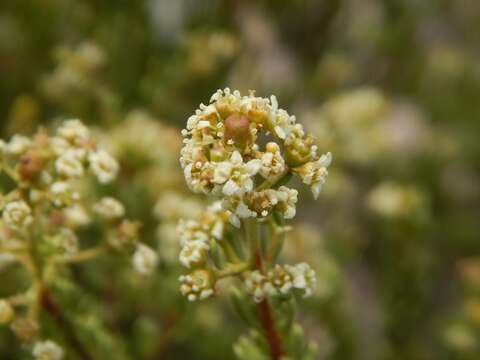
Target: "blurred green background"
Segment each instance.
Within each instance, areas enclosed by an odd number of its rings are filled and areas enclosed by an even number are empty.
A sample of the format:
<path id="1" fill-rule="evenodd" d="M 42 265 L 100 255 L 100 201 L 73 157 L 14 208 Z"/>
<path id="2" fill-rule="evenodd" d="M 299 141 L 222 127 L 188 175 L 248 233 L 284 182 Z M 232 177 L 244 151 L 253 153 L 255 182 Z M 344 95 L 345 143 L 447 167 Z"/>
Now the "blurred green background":
<path id="1" fill-rule="evenodd" d="M 299 203 L 299 233 L 294 236 L 306 245 L 289 252 L 314 264 L 324 291 L 303 304 L 299 321 L 319 348 L 318 359 L 480 359 L 480 2 L 473 0 L 324 0 L 203 1 L 183 0 L 1 0 L 0 5 L 0 122 L 3 139 L 17 133 L 30 134 L 40 125 L 48 126 L 59 119 L 77 117 L 98 128 L 105 140 L 122 127 L 132 110 L 142 109 L 161 125 L 160 135 L 183 127 L 189 115 L 219 88 L 255 89 L 258 96 L 276 95 L 280 103 L 316 136 L 321 152 L 332 151 L 334 162 L 325 189 L 316 203 L 304 192 Z M 73 292 L 117 309 L 104 334 L 98 348 L 119 350 L 118 355 L 97 355 L 99 359 L 151 359 L 234 359 L 231 346 L 245 329 L 227 304 L 188 305 L 178 300 L 175 281 L 170 281 L 177 268 L 166 260 L 158 277 L 141 291 L 131 284 L 122 289 L 118 300 L 106 299 L 94 277 Z M 145 236 L 154 243 L 157 221 L 150 211 L 166 185 L 153 184 L 153 190 L 133 175 L 124 174 L 124 180 L 115 190 L 129 206 L 130 212 L 145 223 Z M 0 357 L 4 359 L 24 358 L 20 350 L 9 345 L 9 331 L 0 329 Z M 176 169 L 176 155 L 166 141 L 149 141 L 152 152 L 172 155 L 166 169 Z M 182 177 L 172 176 L 170 187 L 184 188 Z M 124 166 L 138 160 L 121 159 Z M 155 296 L 137 298 L 141 292 Z M 10 289 L 2 283 L 2 294 Z M 106 312 L 99 304 L 98 314 Z M 157 247 L 162 255 L 161 238 Z"/>

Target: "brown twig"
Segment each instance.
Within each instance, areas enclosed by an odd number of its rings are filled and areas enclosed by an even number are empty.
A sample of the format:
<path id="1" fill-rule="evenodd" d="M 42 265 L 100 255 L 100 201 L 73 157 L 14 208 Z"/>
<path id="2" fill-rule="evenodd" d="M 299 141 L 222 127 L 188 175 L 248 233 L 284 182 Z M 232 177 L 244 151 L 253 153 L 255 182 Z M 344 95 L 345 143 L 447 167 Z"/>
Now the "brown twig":
<path id="1" fill-rule="evenodd" d="M 63 313 L 58 305 L 53 298 L 48 290 L 44 288 L 41 292 L 40 298 L 40 302 L 42 307 L 55 321 L 57 325 L 62 331 L 66 341 L 74 352 L 78 355 L 79 358 L 83 360 L 92 360 L 94 359 L 88 351 L 84 347 L 77 337 L 73 329 L 65 317 Z"/>

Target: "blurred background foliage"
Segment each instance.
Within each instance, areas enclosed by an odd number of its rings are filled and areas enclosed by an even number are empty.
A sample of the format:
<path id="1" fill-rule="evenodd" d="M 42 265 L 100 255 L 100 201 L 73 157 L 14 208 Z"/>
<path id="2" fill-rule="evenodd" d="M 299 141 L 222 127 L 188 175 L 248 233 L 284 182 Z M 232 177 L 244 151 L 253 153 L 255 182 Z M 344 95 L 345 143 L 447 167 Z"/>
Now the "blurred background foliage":
<path id="1" fill-rule="evenodd" d="M 72 268 L 56 285 L 55 291 L 79 337 L 96 359 L 225 359 L 237 356 L 248 351 L 248 343 L 242 322 L 233 313 L 227 300 L 188 305 L 178 294 L 174 228 L 177 217 L 191 210 L 199 200 L 188 197 L 178 165 L 179 133 L 189 115 L 218 88 L 255 89 L 260 96 L 276 95 L 281 103 L 316 135 L 321 152 L 332 151 L 335 160 L 327 184 L 318 203 L 303 193 L 300 218 L 286 245 L 286 257 L 311 262 L 320 277 L 318 295 L 304 303 L 298 320 L 318 346 L 318 359 L 480 359 L 480 76 L 480 2 L 473 0 L 327 0 L 256 1 L 184 0 L 4 0 L 0 2 L 0 125 L 3 139 L 16 133 L 31 134 L 39 125 L 50 126 L 61 119 L 77 117 L 96 128 L 100 138 L 122 162 L 122 177 L 117 184 L 99 190 L 122 198 L 131 216 L 143 222 L 144 240 L 157 247 L 163 263 L 154 278 L 137 278 L 123 261 L 106 259 Z M 27 353 L 12 340 L 11 332 L 3 327 L 0 331 L 0 358 L 5 359 L 28 359 Z M 8 295 L 22 280 L 22 274 L 2 263 L 0 274 L 0 296 Z M 56 339 L 59 330 L 46 317 L 45 333 Z M 95 228 L 85 228 L 85 238 L 95 236 Z M 175 213 L 180 202 L 187 208 Z"/>

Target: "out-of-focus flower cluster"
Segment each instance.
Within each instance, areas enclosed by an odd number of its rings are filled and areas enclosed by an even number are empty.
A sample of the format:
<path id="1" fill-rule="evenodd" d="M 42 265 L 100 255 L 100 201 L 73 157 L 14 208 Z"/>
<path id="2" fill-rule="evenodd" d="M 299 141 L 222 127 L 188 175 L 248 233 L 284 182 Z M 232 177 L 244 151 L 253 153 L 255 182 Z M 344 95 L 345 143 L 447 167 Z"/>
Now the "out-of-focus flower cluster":
<path id="1" fill-rule="evenodd" d="M 23 265 L 31 278 L 31 287 L 27 292 L 2 299 L 0 303 L 1 323 L 10 324 L 17 336 L 26 342 L 30 342 L 37 337 L 38 316 L 44 290 L 55 278 L 56 269 L 63 265 L 85 261 L 120 251 L 132 254 L 133 267 L 141 274 L 149 274 L 155 269 L 157 262 L 157 253 L 139 241 L 140 223 L 127 219 L 124 204 L 111 196 L 97 196 L 92 192 L 85 193 L 94 177 L 99 184 L 109 184 L 117 177 L 119 166 L 117 160 L 95 142 L 90 134 L 90 130 L 78 120 L 66 120 L 58 127 L 53 135 L 49 135 L 46 130 L 41 129 L 31 137 L 16 135 L 7 142 L 1 142 L 1 171 L 12 180 L 11 190 L 1 196 L 0 254 L 12 256 L 13 260 Z M 97 241 L 94 247 L 86 248 L 79 242 L 78 230 L 95 220 L 103 227 L 106 241 Z M 53 342 L 38 342 L 33 348 L 33 355 L 39 359 L 60 359 L 63 353 Z M 20 314 L 17 318 L 15 307 L 25 307 L 29 309 L 26 317 Z"/>

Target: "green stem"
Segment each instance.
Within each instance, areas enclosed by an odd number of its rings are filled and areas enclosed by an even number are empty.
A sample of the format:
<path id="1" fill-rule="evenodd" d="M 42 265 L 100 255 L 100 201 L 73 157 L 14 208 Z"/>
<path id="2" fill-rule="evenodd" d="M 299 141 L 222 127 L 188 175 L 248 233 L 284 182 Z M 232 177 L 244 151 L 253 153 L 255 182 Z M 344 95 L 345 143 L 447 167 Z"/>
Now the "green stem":
<path id="1" fill-rule="evenodd" d="M 244 262 L 240 263 L 232 263 L 228 264 L 225 268 L 216 272 L 215 273 L 216 278 L 220 279 L 226 277 L 239 275 L 246 271 L 246 270 L 250 269 L 250 264 L 246 263 L 247 262 Z"/>
<path id="2" fill-rule="evenodd" d="M 82 262 L 97 258 L 97 257 L 106 253 L 109 247 L 106 245 L 101 245 L 91 249 L 85 250 L 71 256 L 67 257 L 54 257 L 53 262 L 57 264 L 69 264 Z"/>

